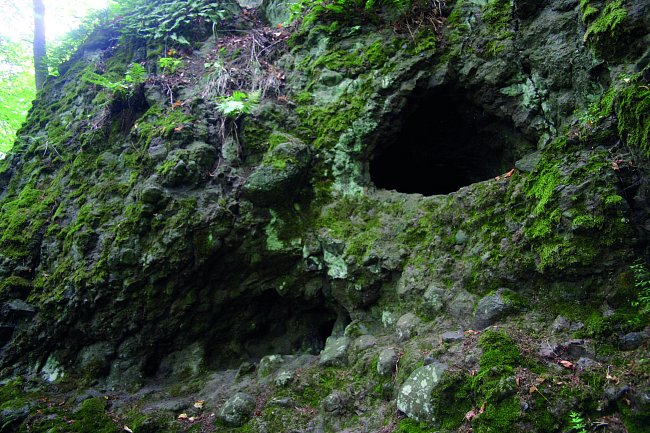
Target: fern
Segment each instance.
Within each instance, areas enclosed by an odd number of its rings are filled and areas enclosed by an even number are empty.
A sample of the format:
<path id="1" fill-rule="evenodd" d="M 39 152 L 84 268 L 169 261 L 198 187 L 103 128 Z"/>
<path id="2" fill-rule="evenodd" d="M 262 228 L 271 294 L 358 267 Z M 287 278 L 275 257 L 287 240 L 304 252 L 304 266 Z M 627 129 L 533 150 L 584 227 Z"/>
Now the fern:
<path id="1" fill-rule="evenodd" d="M 111 79 L 105 75 L 101 75 L 89 70 L 83 73 L 82 79 L 87 82 L 106 89 L 121 98 L 125 99 L 131 96 L 136 86 L 145 82 L 147 75 L 145 68 L 142 65 L 135 63 L 130 65 L 123 80 L 115 80 Z"/>
<path id="2" fill-rule="evenodd" d="M 146 70 L 142 65 L 138 63 L 133 63 L 135 64 L 130 65 L 126 73 L 125 78 L 125 82 L 136 85 L 143 83 L 146 79 L 147 74 Z"/>
<path id="3" fill-rule="evenodd" d="M 241 91 L 234 91 L 230 97 L 224 97 L 220 99 L 217 105 L 217 109 L 219 112 L 227 117 L 235 119 L 242 115 L 250 114 L 256 105 L 260 102 L 261 94 L 258 90 L 249 94 Z"/>
<path id="4" fill-rule="evenodd" d="M 635 307 L 639 307 L 639 314 L 650 314 L 650 272 L 643 263 L 638 263 L 629 267 L 634 274 L 635 286 L 638 290 L 637 299 L 631 303 Z"/>
<path id="5" fill-rule="evenodd" d="M 571 428 L 575 433 L 587 433 L 586 424 L 585 419 L 577 412 L 573 411 L 569 413 Z"/>
<path id="6" fill-rule="evenodd" d="M 129 88 L 128 84 L 124 81 L 120 80 L 118 81 L 114 81 L 103 75 L 98 74 L 94 72 L 88 71 L 82 76 L 83 80 L 90 83 L 106 89 L 120 96 L 127 96 Z"/>
<path id="7" fill-rule="evenodd" d="M 132 36 L 149 40 L 169 40 L 179 45 L 189 46 L 191 42 L 185 37 L 192 34 L 196 29 L 197 24 L 206 23 L 213 27 L 228 17 L 229 13 L 220 7 L 220 3 L 201 0 L 188 1 L 184 0 L 117 0 L 123 16 L 121 22 L 123 35 Z"/>

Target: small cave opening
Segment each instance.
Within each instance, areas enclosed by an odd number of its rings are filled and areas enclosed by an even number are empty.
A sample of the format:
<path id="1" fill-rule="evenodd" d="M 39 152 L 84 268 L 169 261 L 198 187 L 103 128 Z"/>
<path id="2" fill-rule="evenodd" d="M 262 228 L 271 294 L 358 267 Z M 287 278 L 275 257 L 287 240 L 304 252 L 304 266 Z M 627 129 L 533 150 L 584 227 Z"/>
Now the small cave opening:
<path id="1" fill-rule="evenodd" d="M 465 186 L 492 178 L 511 169 L 516 159 L 533 149 L 532 144 L 508 122 L 489 115 L 479 106 L 463 97 L 460 91 L 450 86 L 436 88 L 413 101 L 392 127 L 392 132 L 387 133 L 385 139 L 380 139 L 369 162 L 370 179 L 377 188 L 394 190 L 404 193 L 418 193 L 426 196 L 452 193 Z"/>
<path id="2" fill-rule="evenodd" d="M 211 335 L 207 335 L 208 347 L 207 357 L 209 364 L 216 366 L 232 365 L 236 366 L 243 360 L 259 361 L 262 357 L 272 354 L 284 354 L 307 353 L 316 355 L 324 348 L 326 339 L 332 334 L 335 325 L 341 313 L 321 296 L 311 299 L 304 299 L 300 297 L 282 296 L 275 290 L 270 289 L 251 297 L 243 298 L 223 306 L 212 312 L 219 318 L 211 323 Z"/>
<path id="3" fill-rule="evenodd" d="M 337 314 L 333 309 L 329 308 L 323 299 L 310 301 L 302 299 L 285 297 L 281 296 L 274 290 L 267 290 L 255 301 L 260 309 L 251 310 L 252 304 L 248 310 L 251 314 L 245 321 L 249 329 L 241 330 L 244 351 L 250 359 L 259 359 L 266 355 L 276 353 L 286 354 L 297 353 L 304 353 L 317 354 L 324 348 L 326 340 L 331 334 L 337 319 Z"/>

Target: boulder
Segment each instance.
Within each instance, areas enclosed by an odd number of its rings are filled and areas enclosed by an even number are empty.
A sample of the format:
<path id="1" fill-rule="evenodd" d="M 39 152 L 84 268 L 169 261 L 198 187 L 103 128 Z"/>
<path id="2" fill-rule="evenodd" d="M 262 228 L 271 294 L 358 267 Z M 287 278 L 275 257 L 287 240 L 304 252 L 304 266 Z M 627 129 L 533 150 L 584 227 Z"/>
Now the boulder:
<path id="1" fill-rule="evenodd" d="M 442 338 L 443 342 L 449 343 L 453 343 L 458 341 L 462 341 L 464 338 L 464 334 L 462 330 L 458 330 L 456 331 L 449 331 L 445 332 L 442 334 Z"/>
<path id="2" fill-rule="evenodd" d="M 339 337 L 332 336 L 327 339 L 325 347 L 321 353 L 319 364 L 324 366 L 339 365 L 345 365 L 348 361 L 348 350 L 353 339 L 345 336 Z"/>
<path id="3" fill-rule="evenodd" d="M 309 148 L 303 142 L 296 139 L 291 139 L 284 143 L 280 143 L 268 150 L 262 162 L 248 178 L 243 186 L 243 196 L 258 205 L 269 205 L 279 203 L 290 198 L 296 193 L 297 189 L 309 166 L 310 160 Z"/>
<path id="4" fill-rule="evenodd" d="M 512 291 L 501 288 L 495 292 L 484 297 L 479 301 L 475 311 L 472 324 L 473 328 L 481 330 L 486 328 L 514 311 L 515 307 L 514 303 L 508 296 Z"/>
<path id="5" fill-rule="evenodd" d="M 409 417 L 418 421 L 431 423 L 435 423 L 435 413 L 439 404 L 444 403 L 438 401 L 433 392 L 442 379 L 444 374 L 448 367 L 447 365 L 439 362 L 435 362 L 415 370 L 404 383 L 399 392 L 397 399 L 397 408 Z"/>
<path id="6" fill-rule="evenodd" d="M 385 348 L 380 352 L 377 364 L 377 373 L 383 376 L 387 376 L 392 374 L 395 372 L 398 360 L 398 356 L 396 352 L 393 348 Z"/>
<path id="7" fill-rule="evenodd" d="M 225 402 L 219 412 L 218 416 L 220 420 L 229 426 L 236 427 L 242 426 L 252 415 L 256 405 L 256 401 L 250 394 L 239 392 Z"/>
<path id="8" fill-rule="evenodd" d="M 285 361 L 282 355 L 278 354 L 274 354 L 265 356 L 261 359 L 257 368 L 257 374 L 259 378 L 263 378 L 270 375 L 276 371 L 283 365 Z"/>
<path id="9" fill-rule="evenodd" d="M 622 336 L 619 341 L 619 345 L 621 349 L 627 351 L 634 350 L 641 346 L 648 338 L 648 335 L 644 332 L 631 332 Z"/>
<path id="10" fill-rule="evenodd" d="M 406 313 L 399 318 L 396 325 L 396 333 L 399 340 L 402 341 L 408 340 L 410 338 L 415 335 L 417 327 L 421 322 L 419 318 L 413 313 Z"/>

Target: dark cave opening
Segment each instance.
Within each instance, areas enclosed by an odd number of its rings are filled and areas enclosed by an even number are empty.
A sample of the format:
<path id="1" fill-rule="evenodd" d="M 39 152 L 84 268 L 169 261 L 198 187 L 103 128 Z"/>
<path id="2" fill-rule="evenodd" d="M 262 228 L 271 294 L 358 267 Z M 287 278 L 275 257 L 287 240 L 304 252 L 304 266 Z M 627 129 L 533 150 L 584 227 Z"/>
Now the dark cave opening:
<path id="1" fill-rule="evenodd" d="M 157 350 L 147 356 L 143 370 L 145 377 L 164 376 L 171 374 L 170 365 L 163 362 L 167 356 L 195 341 L 201 342 L 205 349 L 205 361 L 208 368 L 220 369 L 227 368 L 237 368 L 244 361 L 257 362 L 266 355 L 277 354 L 285 355 L 296 354 L 305 354 L 318 355 L 325 346 L 326 339 L 331 336 L 335 325 L 340 318 L 340 313 L 320 295 L 309 299 L 280 295 L 275 289 L 269 289 L 250 297 L 244 297 L 212 309 L 207 316 L 191 318 L 190 323 L 201 322 L 201 333 L 183 337 L 184 344 L 180 347 L 171 341 L 156 343 Z"/>
<path id="2" fill-rule="evenodd" d="M 419 193 L 426 196 L 451 193 L 467 185 L 492 178 L 509 170 L 514 164 L 516 149 L 524 150 L 531 147 L 529 142 L 514 130 L 513 126 L 486 113 L 477 105 L 459 96 L 460 92 L 450 86 L 434 89 L 415 101 L 402 119 L 398 119 L 399 125 L 377 148 L 369 163 L 370 178 L 376 187 L 382 189 L 392 189 L 404 193 Z"/>
<path id="3" fill-rule="evenodd" d="M 10 326 L 6 326 L 0 325 L 0 349 L 4 346 L 10 341 L 12 336 L 13 336 L 14 328 Z"/>
<path id="4" fill-rule="evenodd" d="M 248 327 L 240 330 L 244 350 L 247 356 L 252 359 L 258 359 L 266 355 L 276 353 L 287 354 L 299 352 L 304 353 L 318 354 L 324 347 L 325 341 L 331 334 L 337 318 L 337 313 L 326 305 L 324 299 L 308 300 L 280 296 L 275 290 L 267 290 L 244 310 Z"/>

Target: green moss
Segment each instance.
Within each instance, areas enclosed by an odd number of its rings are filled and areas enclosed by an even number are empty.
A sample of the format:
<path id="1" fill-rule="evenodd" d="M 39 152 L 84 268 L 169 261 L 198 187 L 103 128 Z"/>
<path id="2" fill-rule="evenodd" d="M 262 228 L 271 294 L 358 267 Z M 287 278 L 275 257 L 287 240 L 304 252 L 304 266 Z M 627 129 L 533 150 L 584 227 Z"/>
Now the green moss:
<path id="1" fill-rule="evenodd" d="M 648 425 L 650 425 L 650 408 L 648 403 L 644 402 L 641 407 L 631 407 L 623 401 L 619 399 L 617 405 L 622 416 L 622 419 L 628 432 L 629 433 L 643 433 L 647 431 Z"/>
<path id="2" fill-rule="evenodd" d="M 303 91 L 297 94 L 295 100 L 297 104 L 307 104 L 311 103 L 313 99 L 313 95 L 309 92 L 305 91 Z"/>
<path id="3" fill-rule="evenodd" d="M 560 185 L 561 179 L 560 173 L 556 165 L 545 165 L 542 169 L 533 176 L 530 177 L 527 183 L 527 191 L 526 193 L 528 197 L 536 199 L 537 201 L 533 209 L 534 215 L 541 215 L 543 212 L 554 197 L 557 187 Z"/>
<path id="4" fill-rule="evenodd" d="M 393 431 L 395 433 L 428 433 L 432 432 L 431 427 L 426 423 L 417 421 L 407 418 L 400 420 L 396 427 Z"/>
<path id="5" fill-rule="evenodd" d="M 617 194 L 612 194 L 607 196 L 606 196 L 603 201 L 604 205 L 608 207 L 611 206 L 615 206 L 622 202 L 624 200 L 623 197 Z"/>
<path id="6" fill-rule="evenodd" d="M 51 207 L 55 205 L 55 198 L 50 191 L 33 187 L 28 185 L 22 189 L 17 196 L 5 200 L 1 207 L 3 216 L 0 222 L 0 246 L 4 256 L 14 259 L 22 259 L 31 255 L 39 238 L 38 234 L 47 221 L 47 217 Z"/>
<path id="7" fill-rule="evenodd" d="M 592 17 L 596 17 L 590 23 L 584 36 L 584 41 L 606 37 L 615 38 L 619 36 L 618 31 L 624 21 L 627 17 L 627 10 L 623 5 L 621 0 L 609 0 L 600 13 L 596 9 L 589 1 L 581 0 L 580 5 L 583 19 L 586 23 L 590 21 Z"/>
<path id="8" fill-rule="evenodd" d="M 96 397 L 84 401 L 78 411 L 74 413 L 75 421 L 72 425 L 72 431 L 83 433 L 87 432 L 106 433 L 116 433 L 122 431 L 111 419 L 106 412 L 106 400 L 102 398 Z"/>
<path id="9" fill-rule="evenodd" d="M 0 296 L 8 294 L 9 296 L 23 298 L 31 291 L 32 283 L 28 280 L 22 277 L 14 275 L 9 276 L 0 280 Z"/>
<path id="10" fill-rule="evenodd" d="M 174 160 L 165 160 L 161 165 L 157 167 L 157 172 L 162 175 L 166 175 L 172 172 L 173 172 L 174 167 L 177 165 L 178 161 Z"/>
<path id="11" fill-rule="evenodd" d="M 503 331 L 498 331 L 488 330 L 482 334 L 479 340 L 479 346 L 483 349 L 483 353 L 480 359 L 480 369 L 474 379 L 474 384 L 479 386 L 485 376 L 491 374 L 494 369 L 512 368 L 520 363 L 522 358 L 518 348 L 514 341 Z"/>
<path id="12" fill-rule="evenodd" d="M 191 127 L 194 117 L 188 114 L 179 108 L 175 109 L 171 107 L 165 109 L 155 104 L 137 120 L 131 131 L 137 136 L 141 149 L 147 149 L 153 137 L 173 138 L 181 140 L 187 137 L 191 136 Z"/>
<path id="13" fill-rule="evenodd" d="M 494 57 L 507 49 L 514 36 L 514 32 L 512 28 L 513 10 L 513 6 L 511 0 L 492 0 L 485 4 L 482 9 L 482 21 L 486 24 L 488 40 L 483 47 L 483 53 L 490 57 Z"/>
<path id="14" fill-rule="evenodd" d="M 471 379 L 465 372 L 459 371 L 447 371 L 442 380 L 436 387 L 434 391 L 435 395 L 435 400 L 439 402 L 435 410 L 435 417 L 443 431 L 454 431 L 460 427 L 465 420 L 465 414 L 469 412 L 472 408 L 472 401 L 467 397 L 472 395 Z"/>
<path id="15" fill-rule="evenodd" d="M 601 215 L 579 215 L 573 218 L 572 225 L 574 229 L 586 229 L 588 230 L 601 228 L 604 222 L 604 217 Z"/>
<path id="16" fill-rule="evenodd" d="M 23 388 L 23 382 L 19 378 L 8 382 L 4 385 L 0 386 L 0 410 L 11 409 L 17 409 L 26 406 L 35 395 L 34 394 L 26 393 Z"/>
<path id="17" fill-rule="evenodd" d="M 541 218 L 537 218 L 533 221 L 532 226 L 526 227 L 526 233 L 530 238 L 535 239 L 541 239 L 545 238 L 549 236 L 553 233 L 559 222 L 561 214 L 559 209 L 555 209 L 546 217 Z"/>
<path id="18" fill-rule="evenodd" d="M 618 105 L 616 109 L 616 113 L 618 120 L 618 131 L 620 136 L 626 141 L 628 145 L 640 149 L 648 158 L 650 156 L 650 87 L 647 82 L 643 82 L 640 74 L 629 76 L 623 76 L 621 79 L 623 86 L 618 95 Z"/>
<path id="19" fill-rule="evenodd" d="M 473 431 L 480 433 L 501 433 L 507 431 L 514 431 L 513 426 L 521 417 L 521 404 L 517 396 L 513 396 L 503 401 L 495 404 L 491 402 L 486 405 L 484 413 L 475 419 L 473 423 Z"/>

